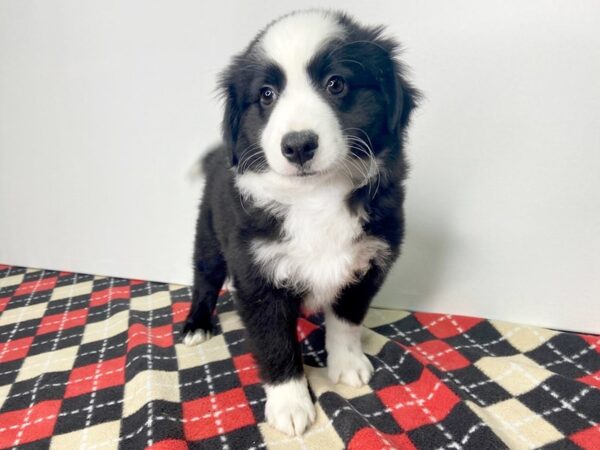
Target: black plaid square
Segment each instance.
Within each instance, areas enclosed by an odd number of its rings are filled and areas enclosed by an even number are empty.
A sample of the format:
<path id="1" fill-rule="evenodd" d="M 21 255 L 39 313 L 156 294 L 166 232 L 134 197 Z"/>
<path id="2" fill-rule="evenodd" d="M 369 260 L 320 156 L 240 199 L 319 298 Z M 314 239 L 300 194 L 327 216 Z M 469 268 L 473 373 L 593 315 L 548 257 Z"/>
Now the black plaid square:
<path id="1" fill-rule="evenodd" d="M 483 321 L 472 328 L 469 331 L 447 339 L 446 342 L 459 352 L 471 362 L 475 362 L 481 358 L 487 356 L 492 357 L 516 355 L 520 352 L 511 345 L 498 331 L 494 326 L 487 321 Z"/>
<path id="2" fill-rule="evenodd" d="M 233 357 L 245 354 L 249 352 L 248 344 L 245 330 L 239 329 L 241 330 L 234 330 L 224 333 L 223 336 L 227 345 L 228 350 L 231 356 Z"/>
<path id="3" fill-rule="evenodd" d="M 424 366 L 408 351 L 404 349 L 394 342 L 387 342 L 376 356 L 370 358 L 374 366 L 375 371 L 369 384 L 374 390 L 379 390 L 389 386 L 397 385 L 399 382 L 399 374 L 401 374 L 401 379 L 404 384 L 415 382 L 421 377 Z"/>
<path id="4" fill-rule="evenodd" d="M 321 395 L 319 399 L 322 408 L 338 434 L 347 447 L 353 437 L 362 429 L 369 426 L 368 418 L 362 417 L 359 412 L 354 409 L 344 398 L 332 392 L 328 392 Z M 385 411 L 383 408 L 381 411 Z"/>
<path id="5" fill-rule="evenodd" d="M 20 369 L 23 364 L 24 360 L 20 358 L 14 360 L 3 362 L 0 366 L 0 386 L 10 386 L 16 379 L 19 374 Z"/>
<path id="6" fill-rule="evenodd" d="M 442 374 L 440 375 L 448 385 L 456 394 L 471 400 L 480 406 L 485 406 L 503 401 L 513 397 L 512 395 L 492 379 L 486 375 L 474 365 L 470 365 L 460 369 L 454 370 L 450 376 Z"/>
<path id="7" fill-rule="evenodd" d="M 263 442 L 263 438 L 258 428 L 253 426 L 248 426 L 240 429 L 230 431 L 225 435 L 204 439 L 198 441 L 190 440 L 188 444 L 189 446 L 189 450 L 221 450 L 224 448 L 237 449 L 266 448 Z"/>
<path id="8" fill-rule="evenodd" d="M 55 428 L 55 434 L 62 434 L 102 423 L 120 419 L 122 415 L 124 389 L 124 385 L 119 385 L 99 389 L 86 393 L 72 397 L 68 397 L 63 400 L 62 405 Z"/>
<path id="9" fill-rule="evenodd" d="M 153 443 L 165 440 L 180 440 L 184 439 L 182 419 L 181 405 L 175 403 L 159 400 L 152 400 L 137 411 L 129 416 L 123 418 L 121 424 L 120 441 L 119 448 L 130 450 L 142 450 L 152 446 Z"/>
<path id="10" fill-rule="evenodd" d="M 458 403 L 450 412 L 446 418 L 439 422 L 431 424 L 412 430 L 407 433 L 416 448 L 430 449 L 437 448 L 488 449 L 504 449 L 508 447 L 490 430 L 489 426 L 484 422 L 464 404 Z"/>
<path id="11" fill-rule="evenodd" d="M 531 410 L 539 415 L 554 426 L 561 432 L 568 436 L 600 422 L 600 390 L 559 376 L 552 376 L 530 391 L 517 398 Z"/>
<path id="12" fill-rule="evenodd" d="M 70 286 L 77 283 L 82 283 L 94 280 L 94 276 L 89 274 L 74 273 L 68 272 L 61 272 L 58 276 L 56 287 Z"/>
<path id="13" fill-rule="evenodd" d="M 565 333 L 561 333 L 548 340 L 535 349 L 526 353 L 527 356 L 535 361 L 542 366 L 556 373 L 569 378 L 579 378 L 600 371 L 600 358 L 598 353 L 592 348 L 588 342 L 576 335 Z"/>
<path id="14" fill-rule="evenodd" d="M 397 434 L 403 431 L 397 422 L 390 413 L 391 412 L 387 406 L 383 404 L 380 398 L 369 394 L 351 399 L 349 407 L 356 411 L 360 416 L 364 418 L 366 423 L 383 433 L 388 434 Z"/>
<path id="15" fill-rule="evenodd" d="M 102 361 L 103 360 L 109 360 L 126 355 L 127 345 L 127 332 L 122 332 L 104 339 L 96 340 L 91 342 L 82 344 L 80 345 L 74 367 L 81 367 Z"/>
<path id="16" fill-rule="evenodd" d="M 206 363 L 202 363 L 198 366 L 193 368 L 180 371 L 180 380 L 182 384 L 186 386 L 182 391 L 182 400 L 187 401 L 208 395 L 212 392 L 221 392 L 241 386 L 237 372 L 232 360 L 228 359 Z"/>
<path id="17" fill-rule="evenodd" d="M 56 333 L 46 334 L 35 336 L 34 340 L 29 353 L 29 356 L 44 354 L 50 351 L 54 351 L 69 347 L 78 346 L 82 339 L 83 335 L 84 325 L 64 330 L 62 330 L 60 334 Z"/>
<path id="18" fill-rule="evenodd" d="M 30 336 L 35 336 L 36 332 L 41 321 L 43 317 L 39 317 L 27 320 L 26 318 L 20 322 L 8 324 L 0 327 L 0 339 L 3 340 L 16 340 L 24 338 Z"/>
<path id="19" fill-rule="evenodd" d="M 13 383 L 7 397 L 5 399 L 0 411 L 5 412 L 10 411 L 14 411 L 28 407 L 32 400 L 38 403 L 47 400 L 60 400 L 63 398 L 69 378 L 69 371 L 55 372 L 45 373 L 37 377 Z M 40 383 L 39 377 L 43 377 L 42 383 Z"/>
<path id="20" fill-rule="evenodd" d="M 427 330 L 427 328 L 412 315 L 410 315 L 400 320 L 392 323 L 375 327 L 373 330 L 391 339 L 404 345 L 410 346 L 424 342 L 434 340 L 437 338 Z"/>

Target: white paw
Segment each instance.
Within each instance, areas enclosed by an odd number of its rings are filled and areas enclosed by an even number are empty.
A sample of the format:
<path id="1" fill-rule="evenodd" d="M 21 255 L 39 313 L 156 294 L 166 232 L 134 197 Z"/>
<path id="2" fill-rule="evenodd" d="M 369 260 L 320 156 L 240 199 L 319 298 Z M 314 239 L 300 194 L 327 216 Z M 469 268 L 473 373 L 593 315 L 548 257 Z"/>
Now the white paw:
<path id="1" fill-rule="evenodd" d="M 360 387 L 368 383 L 374 371 L 372 364 L 362 352 L 358 353 L 346 351 L 331 353 L 328 356 L 328 373 L 330 380 L 334 383 L 341 383 L 353 387 Z"/>
<path id="2" fill-rule="evenodd" d="M 210 332 L 211 331 L 207 331 L 200 329 L 192 332 L 191 331 L 186 334 L 183 340 L 183 343 L 188 346 L 193 346 L 201 343 L 211 338 L 212 336 Z"/>
<path id="3" fill-rule="evenodd" d="M 315 409 L 308 390 L 306 380 L 303 376 L 302 379 L 289 381 L 278 385 L 265 385 L 267 396 L 265 411 L 267 423 L 276 429 L 291 436 L 300 435 L 304 432 L 306 428 L 314 422 L 315 418 Z"/>

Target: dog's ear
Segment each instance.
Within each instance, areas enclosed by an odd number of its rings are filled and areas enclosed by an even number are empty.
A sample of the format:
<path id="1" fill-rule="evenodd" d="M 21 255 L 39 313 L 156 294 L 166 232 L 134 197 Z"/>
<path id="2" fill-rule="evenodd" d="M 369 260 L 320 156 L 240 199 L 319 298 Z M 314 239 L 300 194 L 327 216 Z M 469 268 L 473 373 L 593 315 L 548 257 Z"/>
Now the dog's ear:
<path id="1" fill-rule="evenodd" d="M 416 108 L 421 95 L 419 91 L 412 86 L 405 79 L 402 72 L 402 68 L 395 63 L 394 65 L 392 79 L 389 84 L 390 89 L 386 89 L 386 98 L 388 105 L 388 131 L 393 134 L 401 134 L 409 123 L 412 112 Z"/>
<path id="2" fill-rule="evenodd" d="M 224 100 L 224 115 L 222 123 L 222 131 L 227 150 L 229 152 L 228 157 L 231 165 L 236 166 L 238 162 L 235 150 L 239 132 L 241 113 L 241 109 L 239 105 L 238 96 L 235 83 L 231 76 L 232 72 L 230 68 L 222 75 L 220 84 L 221 90 Z"/>

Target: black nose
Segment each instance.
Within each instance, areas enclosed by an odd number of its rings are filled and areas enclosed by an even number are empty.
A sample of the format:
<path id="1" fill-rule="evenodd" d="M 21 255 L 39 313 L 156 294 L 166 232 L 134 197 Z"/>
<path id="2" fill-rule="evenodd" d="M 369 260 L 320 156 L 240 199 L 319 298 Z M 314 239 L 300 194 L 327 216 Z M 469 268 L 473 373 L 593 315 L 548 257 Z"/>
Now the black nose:
<path id="1" fill-rule="evenodd" d="M 281 147 L 283 156 L 289 161 L 293 163 L 301 166 L 314 157 L 314 155 L 318 146 L 318 135 L 309 130 L 305 130 L 301 131 L 289 132 L 282 137 Z"/>

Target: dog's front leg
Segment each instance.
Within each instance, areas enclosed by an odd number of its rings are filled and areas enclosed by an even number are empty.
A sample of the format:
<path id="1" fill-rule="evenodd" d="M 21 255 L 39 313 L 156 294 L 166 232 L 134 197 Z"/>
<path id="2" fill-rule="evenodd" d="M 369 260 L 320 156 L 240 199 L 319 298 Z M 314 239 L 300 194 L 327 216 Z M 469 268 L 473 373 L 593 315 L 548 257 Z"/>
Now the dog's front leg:
<path id="1" fill-rule="evenodd" d="M 362 323 L 372 299 L 384 281 L 386 271 L 378 266 L 373 266 L 358 283 L 346 287 L 331 308 L 325 311 L 327 361 L 329 378 L 334 383 L 340 383 L 355 387 L 359 387 L 368 383 L 373 373 L 373 367 L 370 361 L 363 353 L 361 339 Z"/>
<path id="2" fill-rule="evenodd" d="M 315 420 L 315 410 L 309 392 L 306 378 L 303 371 L 301 352 L 296 336 L 296 330 L 300 300 L 281 289 L 261 289 L 261 293 L 245 296 L 238 286 L 238 298 L 240 314 L 247 330 L 253 352 L 257 361 L 267 396 L 265 411 L 266 420 L 273 427 L 290 435 L 300 435 Z"/>

